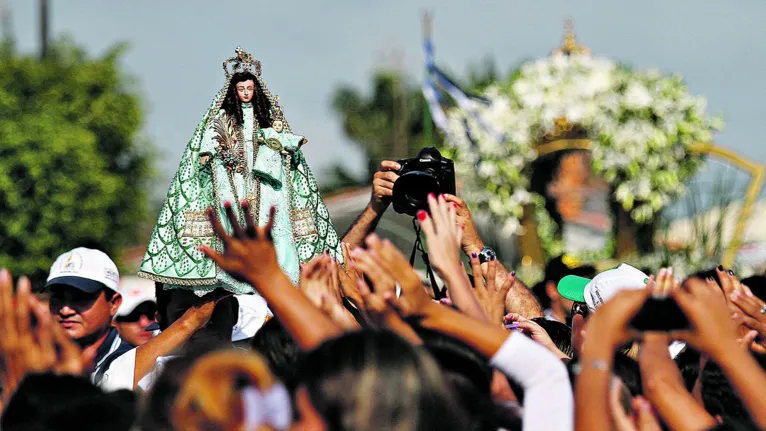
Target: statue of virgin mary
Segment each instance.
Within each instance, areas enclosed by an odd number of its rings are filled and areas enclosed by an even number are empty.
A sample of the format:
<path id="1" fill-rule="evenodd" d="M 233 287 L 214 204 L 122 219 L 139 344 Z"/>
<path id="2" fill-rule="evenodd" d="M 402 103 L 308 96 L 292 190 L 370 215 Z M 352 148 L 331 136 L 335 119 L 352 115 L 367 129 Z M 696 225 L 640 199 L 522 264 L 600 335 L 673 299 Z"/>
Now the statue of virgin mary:
<path id="1" fill-rule="evenodd" d="M 220 269 L 197 248 L 204 244 L 223 251 L 206 216 L 206 210 L 211 207 L 215 209 L 224 227 L 232 232 L 224 212 L 224 202 L 231 203 L 243 225 L 245 219 L 237 203 L 247 200 L 253 210 L 256 225 L 266 225 L 271 205 L 277 209 L 272 233 L 280 266 L 295 284 L 299 281 L 300 264 L 327 251 L 337 260 L 342 261 L 340 242 L 301 149 L 307 141 L 304 137 L 293 134 L 276 97 L 271 94 L 261 77 L 261 64 L 241 48 L 236 48 L 236 55 L 223 63 L 226 82 L 197 127 L 182 157 L 180 166 L 172 182 L 138 275 L 164 284 L 164 289 L 189 289 L 201 296 L 219 288 L 237 294 L 251 293 L 253 287 L 235 280 Z"/>

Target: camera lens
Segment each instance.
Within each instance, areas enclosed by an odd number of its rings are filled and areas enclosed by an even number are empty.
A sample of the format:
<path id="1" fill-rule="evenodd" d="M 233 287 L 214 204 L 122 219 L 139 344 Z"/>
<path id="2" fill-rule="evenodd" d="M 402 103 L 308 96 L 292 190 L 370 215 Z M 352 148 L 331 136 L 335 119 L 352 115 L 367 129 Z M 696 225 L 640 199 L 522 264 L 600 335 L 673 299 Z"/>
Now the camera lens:
<path id="1" fill-rule="evenodd" d="M 427 198 L 429 193 L 438 193 L 440 189 L 439 183 L 436 177 L 429 172 L 419 171 L 414 171 L 403 174 L 394 184 L 393 191 L 393 202 L 395 211 L 413 216 L 421 209 L 427 209 Z"/>

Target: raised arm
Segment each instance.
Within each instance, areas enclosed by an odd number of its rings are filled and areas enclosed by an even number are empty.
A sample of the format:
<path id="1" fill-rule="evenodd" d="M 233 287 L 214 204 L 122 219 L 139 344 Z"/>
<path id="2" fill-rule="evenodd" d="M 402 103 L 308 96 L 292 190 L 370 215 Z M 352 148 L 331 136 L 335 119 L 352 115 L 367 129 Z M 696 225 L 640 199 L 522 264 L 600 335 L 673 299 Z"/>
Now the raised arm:
<path id="1" fill-rule="evenodd" d="M 288 278 L 279 267 L 271 234 L 275 210 L 272 206 L 268 224 L 262 228 L 254 226 L 253 219 L 248 203 L 244 201 L 241 205 L 247 224 L 244 228 L 240 226 L 230 204 L 224 205 L 233 231 L 232 235 L 227 234 L 211 209 L 207 212 L 214 230 L 223 243 L 224 253 L 219 253 L 210 247 L 200 247 L 202 251 L 217 263 L 219 267 L 236 279 L 253 285 L 268 303 L 270 308 L 302 349 L 307 350 L 315 347 L 327 339 L 341 334 L 341 330 L 329 318 L 310 302 L 308 298 L 291 284 Z"/>
<path id="2" fill-rule="evenodd" d="M 372 193 L 369 204 L 365 208 L 345 234 L 342 241 L 354 247 L 359 246 L 367 235 L 375 230 L 380 220 L 391 202 L 393 194 L 393 185 L 400 176 L 396 173 L 401 167 L 398 162 L 390 161 L 383 161 L 379 170 L 374 176 Z"/>

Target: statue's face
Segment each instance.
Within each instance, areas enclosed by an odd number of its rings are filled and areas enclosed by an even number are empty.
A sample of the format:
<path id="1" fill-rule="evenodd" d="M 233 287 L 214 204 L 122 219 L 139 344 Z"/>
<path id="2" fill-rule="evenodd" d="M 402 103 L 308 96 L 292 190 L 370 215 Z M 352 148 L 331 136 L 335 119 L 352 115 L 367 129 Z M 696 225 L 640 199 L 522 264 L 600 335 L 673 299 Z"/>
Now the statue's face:
<path id="1" fill-rule="evenodd" d="M 237 83 L 235 87 L 238 97 L 241 102 L 248 103 L 253 99 L 254 95 L 254 84 L 253 80 L 248 80 Z"/>

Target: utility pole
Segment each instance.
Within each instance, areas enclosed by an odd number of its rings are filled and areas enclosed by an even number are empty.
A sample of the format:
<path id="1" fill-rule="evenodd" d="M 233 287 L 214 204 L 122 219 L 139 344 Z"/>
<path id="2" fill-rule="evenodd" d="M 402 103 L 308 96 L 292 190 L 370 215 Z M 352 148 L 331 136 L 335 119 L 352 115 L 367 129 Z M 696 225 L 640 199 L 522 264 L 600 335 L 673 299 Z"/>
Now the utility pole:
<path id="1" fill-rule="evenodd" d="M 40 55 L 41 59 L 45 59 L 48 54 L 49 17 L 49 0 L 40 0 L 40 27 L 41 49 Z"/>
<path id="2" fill-rule="evenodd" d="M 424 102 L 423 122 L 424 120 L 424 146 L 433 146 L 433 126 L 429 104 Z M 423 15 L 422 22 L 423 36 L 424 42 L 431 43 L 433 17 L 426 11 Z M 427 82 L 430 78 L 430 70 L 426 70 L 424 78 Z"/>
<path id="3" fill-rule="evenodd" d="M 11 25 L 11 17 L 8 2 L 8 0 L 0 0 L 0 21 L 2 28 L 3 41 L 7 43 L 11 41 L 13 36 Z"/>

